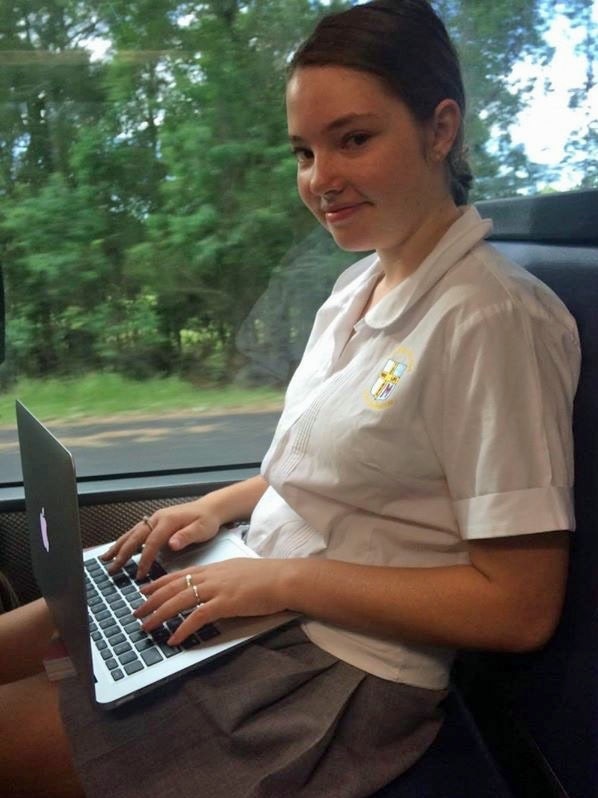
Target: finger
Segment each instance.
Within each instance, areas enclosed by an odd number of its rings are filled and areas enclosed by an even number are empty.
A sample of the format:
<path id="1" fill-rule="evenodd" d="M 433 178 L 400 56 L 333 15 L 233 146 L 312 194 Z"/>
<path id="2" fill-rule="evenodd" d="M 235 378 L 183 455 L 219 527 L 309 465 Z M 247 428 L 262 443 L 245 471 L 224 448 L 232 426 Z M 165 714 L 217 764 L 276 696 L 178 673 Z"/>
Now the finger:
<path id="1" fill-rule="evenodd" d="M 201 521 L 194 521 L 183 528 L 175 532 L 169 539 L 169 545 L 173 550 L 178 551 L 195 542 L 202 542 L 206 537 L 206 531 Z"/>
<path id="2" fill-rule="evenodd" d="M 167 644 L 173 646 L 178 645 L 186 639 L 191 634 L 207 624 L 212 623 L 218 619 L 218 614 L 217 609 L 214 605 L 218 603 L 212 600 L 203 603 L 187 616 L 183 622 L 167 641 Z"/>
<path id="3" fill-rule="evenodd" d="M 139 525 L 131 531 L 131 532 L 123 542 L 113 558 L 111 563 L 107 571 L 112 574 L 118 570 L 136 554 L 142 547 L 147 536 L 147 532 L 143 526 Z"/>
<path id="4" fill-rule="evenodd" d="M 166 585 L 167 585 L 174 581 L 183 579 L 183 585 L 185 585 L 184 581 L 184 577 L 188 574 L 192 575 L 194 581 L 196 581 L 197 573 L 194 569 L 184 572 L 180 571 L 174 571 L 148 583 L 140 588 L 140 592 L 144 595 L 149 597 Z"/>
<path id="5" fill-rule="evenodd" d="M 122 545 L 128 537 L 133 531 L 134 527 L 121 535 L 119 537 L 111 546 L 107 551 L 100 555 L 100 559 L 104 561 L 112 560 L 119 550 Z"/>
<path id="6" fill-rule="evenodd" d="M 168 532 L 164 525 L 163 521 L 157 518 L 154 528 L 147 537 L 138 564 L 138 568 L 136 578 L 140 579 L 146 576 L 160 549 L 168 537 Z"/>
<path id="7" fill-rule="evenodd" d="M 165 621 L 182 612 L 191 608 L 195 605 L 195 599 L 193 593 L 189 588 L 185 590 L 177 592 L 175 596 L 167 600 L 163 603 L 150 615 L 143 621 L 142 627 L 146 632 L 150 632 L 157 628 Z"/>
<path id="8" fill-rule="evenodd" d="M 191 592 L 187 595 L 187 599 L 190 603 L 194 597 L 193 589 L 186 583 L 185 578 L 179 574 L 175 578 L 163 583 L 146 601 L 135 610 L 133 614 L 137 617 L 142 618 L 147 616 L 156 610 L 167 601 L 182 593 L 187 589 Z"/>

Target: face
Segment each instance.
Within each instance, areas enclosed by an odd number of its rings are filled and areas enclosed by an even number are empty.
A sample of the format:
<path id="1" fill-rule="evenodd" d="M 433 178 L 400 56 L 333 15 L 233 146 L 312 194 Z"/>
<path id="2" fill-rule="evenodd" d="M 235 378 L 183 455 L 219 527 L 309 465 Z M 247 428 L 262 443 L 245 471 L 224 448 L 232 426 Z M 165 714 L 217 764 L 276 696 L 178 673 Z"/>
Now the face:
<path id="1" fill-rule="evenodd" d="M 400 258 L 409 246 L 448 203 L 454 208 L 447 187 L 442 155 L 446 155 L 435 124 L 422 125 L 415 119 L 405 103 L 389 92 L 377 77 L 364 72 L 340 67 L 328 66 L 298 68 L 287 85 L 287 115 L 290 140 L 298 162 L 298 188 L 301 199 L 323 226 L 328 229 L 339 246 L 350 251 L 376 250 L 382 259 Z"/>

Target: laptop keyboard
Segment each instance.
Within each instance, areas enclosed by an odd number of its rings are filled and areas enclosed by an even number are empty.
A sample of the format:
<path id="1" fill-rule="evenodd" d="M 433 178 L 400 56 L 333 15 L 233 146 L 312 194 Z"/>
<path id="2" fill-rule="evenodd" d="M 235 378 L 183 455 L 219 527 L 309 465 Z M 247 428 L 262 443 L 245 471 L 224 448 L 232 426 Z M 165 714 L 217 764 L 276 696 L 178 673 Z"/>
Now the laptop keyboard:
<path id="1" fill-rule="evenodd" d="M 165 575 L 165 571 L 159 563 L 154 562 L 147 577 L 139 582 L 134 579 L 138 565 L 131 560 L 122 570 L 111 576 L 107 571 L 108 565 L 97 559 L 85 560 L 87 598 L 89 611 L 89 626 L 92 639 L 113 679 L 117 681 L 196 646 L 219 635 L 221 631 L 213 624 L 207 624 L 191 635 L 178 647 L 169 646 L 166 642 L 185 619 L 185 612 L 175 616 L 149 634 L 144 631 L 139 620 L 131 613 L 146 600 L 139 590 L 140 586 Z"/>

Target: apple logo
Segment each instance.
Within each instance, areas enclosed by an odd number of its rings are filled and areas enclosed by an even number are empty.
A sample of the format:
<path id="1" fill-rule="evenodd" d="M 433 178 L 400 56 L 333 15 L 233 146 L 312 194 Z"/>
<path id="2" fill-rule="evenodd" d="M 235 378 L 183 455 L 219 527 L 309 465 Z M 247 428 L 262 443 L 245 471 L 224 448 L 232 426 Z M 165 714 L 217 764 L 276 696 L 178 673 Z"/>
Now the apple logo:
<path id="1" fill-rule="evenodd" d="M 43 544 L 46 551 L 49 552 L 49 541 L 47 529 L 47 524 L 45 516 L 45 510 L 43 507 L 40 514 L 40 523 L 41 535 Z"/>

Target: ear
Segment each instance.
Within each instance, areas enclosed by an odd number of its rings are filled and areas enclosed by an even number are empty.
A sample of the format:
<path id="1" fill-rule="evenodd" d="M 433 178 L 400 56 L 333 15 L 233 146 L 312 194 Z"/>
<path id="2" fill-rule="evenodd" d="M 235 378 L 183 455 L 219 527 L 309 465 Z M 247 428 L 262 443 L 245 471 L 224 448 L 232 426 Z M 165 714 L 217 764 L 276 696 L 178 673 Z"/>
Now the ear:
<path id="1" fill-rule="evenodd" d="M 461 122 L 461 112 L 457 102 L 451 99 L 444 99 L 437 106 L 434 112 L 431 128 L 429 155 L 433 161 L 443 161 L 449 153 L 458 134 Z"/>

